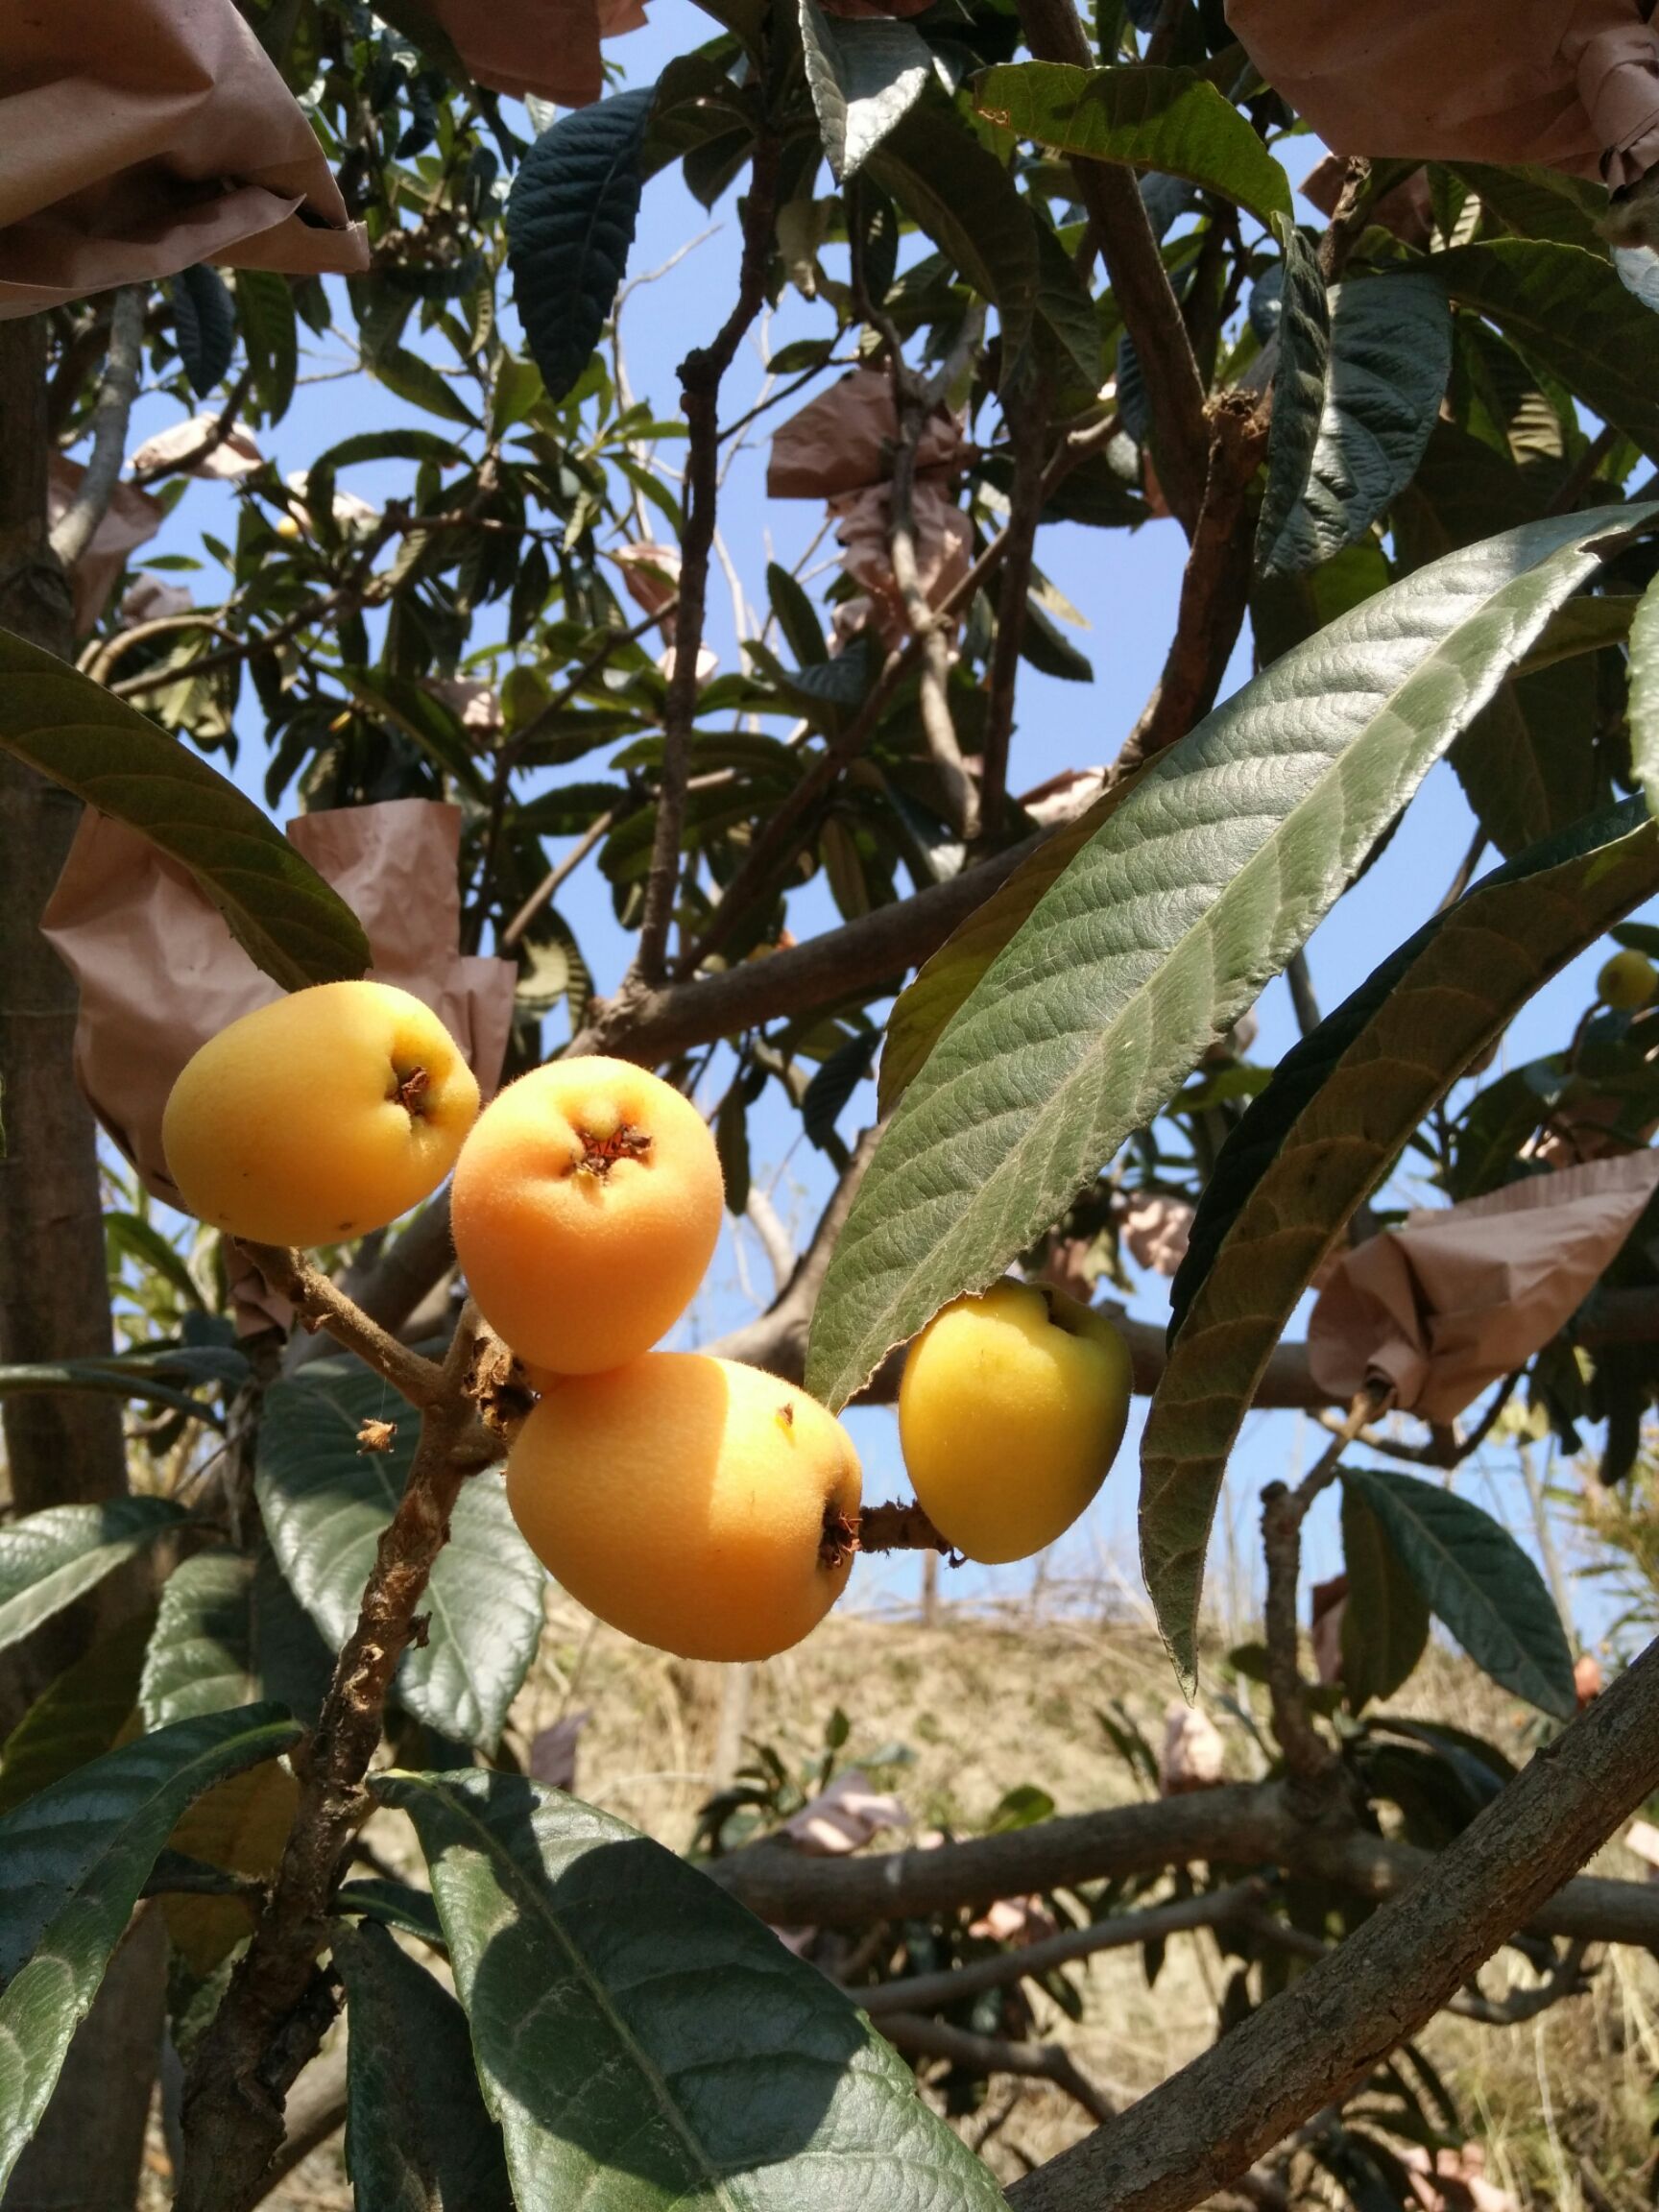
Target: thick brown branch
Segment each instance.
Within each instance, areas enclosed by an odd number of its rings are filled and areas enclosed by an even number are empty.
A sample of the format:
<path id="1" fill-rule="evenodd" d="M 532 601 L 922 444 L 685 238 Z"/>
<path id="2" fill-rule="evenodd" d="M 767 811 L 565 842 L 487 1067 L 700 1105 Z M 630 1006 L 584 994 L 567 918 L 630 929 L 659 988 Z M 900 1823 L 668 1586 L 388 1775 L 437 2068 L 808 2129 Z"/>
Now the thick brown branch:
<path id="1" fill-rule="evenodd" d="M 1123 775 L 1187 733 L 1214 704 L 1247 612 L 1252 567 L 1249 491 L 1267 441 L 1267 416 L 1241 395 L 1228 395 L 1210 412 L 1211 441 L 1204 494 L 1183 576 L 1176 631 L 1158 685 L 1119 755 L 1116 769 Z"/>
<path id="2" fill-rule="evenodd" d="M 1653 1647 L 1530 1763 L 1407 1891 L 1375 1913 L 1327 1959 L 1121 2117 L 1015 2187 L 1010 2201 L 1028 2212 L 1184 2212 L 1249 2168 L 1257 2157 L 1327 2104 L 1339 2100 L 1449 2001 L 1515 1930 L 1543 1917 L 1568 1879 L 1659 1784 L 1659 1647 Z"/>
<path id="3" fill-rule="evenodd" d="M 813 1858 L 772 1840 L 746 1847 L 714 1863 L 709 1872 L 760 1916 L 777 1925 L 868 1926 L 878 1920 L 988 1904 L 998 1898 L 1200 1862 L 1280 1866 L 1376 1899 L 1388 1898 L 1412 1885 L 1435 1861 L 1426 1852 L 1347 1825 L 1309 1826 L 1294 1815 L 1281 1784 L 1225 1786 L 1167 1799 L 1056 1817 L 1024 1830 L 915 1850 L 832 1860 Z M 1539 1935 L 1653 1946 L 1659 1943 L 1659 1887 L 1579 1875 L 1505 1930 L 1527 1924 Z"/>
<path id="4" fill-rule="evenodd" d="M 1208 448 L 1203 386 L 1191 344 L 1142 204 L 1134 172 L 1124 165 L 1075 158 L 1072 163 L 1079 194 L 1099 243 L 1116 301 L 1142 365 L 1151 412 L 1153 451 L 1166 498 L 1190 538 L 1196 528 L 1205 492 Z M 1096 61 L 1071 0 L 1022 0 L 1020 14 L 1027 44 L 1038 59 L 1093 69 Z"/>
<path id="5" fill-rule="evenodd" d="M 714 542 L 719 491 L 718 402 L 721 384 L 742 340 L 765 302 L 781 143 L 765 131 L 757 144 L 743 220 L 743 245 L 737 300 L 713 342 L 689 353 L 680 367 L 684 406 L 688 427 L 685 520 L 683 534 L 674 657 L 663 720 L 664 750 L 654 839 L 634 973 L 646 988 L 660 982 L 678 888 L 709 562 Z"/>
<path id="6" fill-rule="evenodd" d="M 182 2212 L 245 2212 L 263 2193 L 268 2168 L 283 2143 L 286 2089 L 313 2052 L 327 2019 L 312 2004 L 314 1963 L 327 1939 L 329 1900 L 352 1836 L 369 1808 L 362 1782 L 379 1739 L 385 1701 L 399 1661 L 414 1634 L 416 1610 L 449 1530 L 449 1517 L 463 1481 L 476 1467 L 475 1420 L 467 1389 L 478 1344 L 478 1322 L 468 1310 L 422 1418 L 421 1438 L 401 1500 L 379 1542 L 356 1624 L 340 1656 L 315 1729 L 294 1755 L 301 1798 L 271 1895 L 218 2013 L 187 2072 L 183 2095 L 185 2157 L 177 2202 Z"/>

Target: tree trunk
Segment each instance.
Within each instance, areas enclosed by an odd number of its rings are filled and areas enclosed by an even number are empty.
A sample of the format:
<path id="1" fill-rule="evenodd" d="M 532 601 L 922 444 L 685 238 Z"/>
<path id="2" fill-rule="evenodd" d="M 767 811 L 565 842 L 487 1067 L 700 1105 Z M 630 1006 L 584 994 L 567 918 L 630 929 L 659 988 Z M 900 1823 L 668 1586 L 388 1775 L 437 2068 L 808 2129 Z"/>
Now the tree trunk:
<path id="1" fill-rule="evenodd" d="M 72 1052 L 77 1005 L 74 982 L 39 933 L 38 922 L 74 833 L 80 806 L 68 795 L 0 752 L 0 1362 L 21 1362 L 108 1353 L 112 1345 L 94 1120 L 73 1079 Z M 134 2202 L 158 2050 L 167 1947 L 159 1915 L 145 1913 L 118 1951 L 43 2120 L 4 2198 L 4 2212 L 129 2212 Z M 0 323 L 0 624 L 66 659 L 74 646 L 70 589 L 48 544 L 44 324 L 36 319 Z M 15 1513 L 117 1496 L 127 1488 L 120 1404 L 107 1397 L 25 1395 L 0 1401 L 12 1504 Z M 55 1618 L 11 1654 L 0 1726 L 13 1725 L 21 1707 L 84 1649 L 102 1621 L 131 1595 L 111 1586 Z"/>
<path id="2" fill-rule="evenodd" d="M 0 1162 L 0 1361 L 15 1363 L 108 1353 L 111 1338 L 93 1116 L 76 1088 L 71 1066 L 77 998 L 71 977 L 39 933 L 38 921 L 68 850 L 80 810 L 76 801 L 9 757 L 0 756 L 0 1109 L 6 1140 Z M 70 595 L 47 540 L 44 325 L 30 319 L 0 324 L 0 624 L 66 659 L 74 653 Z M 4 1432 L 12 1504 L 22 1514 L 55 1503 L 112 1497 L 126 1489 L 120 1405 L 108 1397 L 23 1395 L 3 1402 Z"/>

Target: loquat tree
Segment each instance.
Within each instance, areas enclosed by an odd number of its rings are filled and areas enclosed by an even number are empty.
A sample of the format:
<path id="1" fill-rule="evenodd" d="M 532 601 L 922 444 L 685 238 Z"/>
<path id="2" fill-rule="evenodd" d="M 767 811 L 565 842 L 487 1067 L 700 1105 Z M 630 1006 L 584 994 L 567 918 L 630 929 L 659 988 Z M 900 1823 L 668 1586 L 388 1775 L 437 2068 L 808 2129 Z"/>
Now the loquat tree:
<path id="1" fill-rule="evenodd" d="M 146 0 L 104 49 L 84 0 L 84 74 L 132 88 L 188 33 L 309 146 L 339 208 L 263 164 L 187 177 L 167 123 L 115 273 L 53 285 L 40 239 L 113 237 L 113 202 L 0 200 L 0 1365 L 8 1489 L 0 1553 L 0 2174 L 7 2206 L 133 2207 L 156 2084 L 183 2212 L 248 2212 L 340 2121 L 358 2206 L 910 2211 L 1004 2200 L 959 2124 L 999 2074 L 1048 2078 L 1092 2126 L 1006 2193 L 1022 2212 L 1181 2212 L 1214 2194 L 1403 2205 L 1465 2125 L 1414 2038 L 1449 2007 L 1502 2027 L 1579 1994 L 1602 1945 L 1659 1946 L 1659 1892 L 1581 1869 L 1659 1786 L 1659 1658 L 1640 1656 L 1592 1698 L 1539 1566 L 1454 1477 L 1521 1416 L 1574 1454 L 1603 1425 L 1596 1492 L 1639 1557 L 1651 1516 L 1642 1421 L 1659 1394 L 1655 983 L 1659 745 L 1659 337 L 1638 225 L 1575 168 L 1356 155 L 1329 165 L 1318 225 L 1307 125 L 1212 0 L 700 0 L 656 81 L 604 82 L 600 11 L 307 0 Z M 624 1630 L 696 1658 L 763 1658 L 812 1630 L 871 1551 L 1025 1557 L 1076 1519 L 1118 1449 L 1130 1389 L 1142 1396 L 1141 1570 L 1175 1671 L 1262 1691 L 1257 1778 L 1178 1789 L 1135 1727 L 1112 1720 L 1139 1801 L 1012 1819 L 931 1848 L 813 1859 L 780 1838 L 786 1776 L 713 1798 L 686 1858 L 530 1774 L 506 1724 L 541 1636 L 544 1572 Z M 366 907 L 303 832 L 414 803 L 454 809 L 451 956 L 504 985 L 494 1042 L 388 986 Z M 1121 2112 L 1034 2023 L 1022 1984 L 1075 2011 L 1078 1960 L 1175 1936 L 1212 1945 L 1228 1972 L 1214 2047 Z M 757 1217 L 750 1136 L 764 1100 L 801 1127 L 830 1195 L 764 1310 L 695 1355 L 654 1351 L 708 1267 L 722 1214 Z M 1109 727 L 1039 555 L 1180 538 L 1160 679 L 1128 727 Z M 669 393 L 635 397 L 617 330 L 639 207 L 669 170 L 738 237 Z M 1211 1519 L 1250 1407 L 1300 1407 L 1332 1432 L 1309 1473 L 1262 1492 L 1263 1635 L 1225 1659 L 1199 1632 Z M 839 562 L 772 561 L 736 665 L 709 666 L 731 458 L 787 403 L 771 493 L 829 501 Z M 1416 812 L 1445 801 L 1451 762 L 1474 840 L 1322 1014 L 1303 948 Z M 1528 1716 L 1529 1757 L 1391 1710 L 1430 1646 L 1431 1616 Z M 1409 1257 L 1407 1183 L 1459 1224 L 1531 1223 L 1525 1261 L 1465 1310 Z M 286 477 L 266 458 L 325 345 L 393 425 L 351 431 Z M 1190 1218 L 1165 1327 L 1094 1301 L 1142 1201 Z M 67 862 L 118 950 L 125 1039 L 98 1073 L 58 889 Z M 1312 1680 L 1300 1618 L 1306 1517 L 1337 1483 L 1346 1582 L 1337 1648 Z M 1030 676 L 1074 684 L 1082 759 L 1023 795 L 1016 743 Z M 1493 1053 L 1546 985 L 1585 953 L 1606 959 L 1596 998 L 1555 1047 L 1494 1070 Z M 1332 1269 L 1407 1348 L 1344 1370 L 1295 1320 Z M 917 1502 L 866 1503 L 842 1409 L 899 1400 Z M 186 913 L 271 1003 L 228 1024 L 180 934 Z M 1245 1018 L 1285 974 L 1302 1034 L 1274 1067 L 1252 1061 Z M 1058 1926 L 1026 1949 L 974 1930 L 981 1907 L 1041 1895 Z M 599 992 L 577 926 L 595 882 L 629 950 Z M 181 245 L 263 192 L 276 247 Z M 165 1132 L 146 1151 L 134 1101 L 164 1061 Z M 130 453 L 135 407 L 161 398 L 181 425 Z M 141 550 L 203 510 L 205 557 Z M 1531 1976 L 1494 1998 L 1476 1978 L 1506 1947 Z M 396 1816 L 405 1859 L 365 1856 L 364 1824 Z M 803 335 L 750 363 L 784 301 Z"/>

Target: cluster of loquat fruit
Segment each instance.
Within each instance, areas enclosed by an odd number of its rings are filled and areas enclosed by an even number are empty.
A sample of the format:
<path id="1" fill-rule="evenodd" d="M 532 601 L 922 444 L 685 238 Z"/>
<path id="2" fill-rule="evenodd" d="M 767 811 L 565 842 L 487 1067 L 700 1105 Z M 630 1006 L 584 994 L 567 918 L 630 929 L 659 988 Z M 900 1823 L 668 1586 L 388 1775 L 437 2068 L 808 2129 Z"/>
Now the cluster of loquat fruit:
<path id="1" fill-rule="evenodd" d="M 226 1234 L 257 1245 L 316 1246 L 368 1234 L 427 1197 L 452 1169 L 455 1252 L 481 1314 L 517 1358 L 538 1400 L 508 1453 L 507 1498 L 525 1539 L 562 1586 L 588 1609 L 633 1637 L 688 1658 L 765 1659 L 803 1639 L 841 1595 L 856 1550 L 862 1489 L 858 1456 L 843 1426 L 804 1391 L 757 1368 L 712 1357 L 653 1350 L 687 1307 L 715 1250 L 725 1195 L 714 1142 L 696 1108 L 654 1073 L 596 1055 L 553 1062 L 511 1083 L 480 1115 L 478 1086 L 454 1040 L 423 1003 L 388 984 L 345 982 L 314 986 L 242 1017 L 198 1050 L 173 1086 L 162 1127 L 168 1167 L 188 1209 Z M 994 1564 L 1026 1556 L 1059 1537 L 1093 1499 L 1122 1439 L 1130 1384 L 1128 1349 L 1107 1318 L 1046 1287 L 1009 1280 L 944 1308 L 910 1349 L 900 1397 L 901 1439 L 919 1502 L 942 1536 L 967 1556 Z"/>

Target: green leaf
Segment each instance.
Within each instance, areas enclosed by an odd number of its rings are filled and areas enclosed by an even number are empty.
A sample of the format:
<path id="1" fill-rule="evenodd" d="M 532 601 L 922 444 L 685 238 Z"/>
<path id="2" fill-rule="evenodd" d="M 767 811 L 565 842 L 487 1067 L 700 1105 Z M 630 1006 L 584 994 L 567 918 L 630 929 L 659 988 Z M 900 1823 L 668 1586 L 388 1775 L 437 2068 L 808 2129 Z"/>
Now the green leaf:
<path id="1" fill-rule="evenodd" d="M 426 1968 L 401 1951 L 390 1934 L 372 1922 L 334 1941 L 333 1958 L 344 1979 L 349 2019 L 346 2162 L 357 2204 L 382 2212 L 514 2212 L 500 2129 L 485 2108 L 472 2062 L 467 2021 L 461 2007 Z"/>
<path id="2" fill-rule="evenodd" d="M 751 1182 L 750 1150 L 746 1104 L 742 1081 L 734 1080 L 726 1092 L 717 1114 L 714 1132 L 717 1153 L 724 1186 L 726 1208 L 734 1217 L 742 1215 L 747 1206 Z"/>
<path id="3" fill-rule="evenodd" d="M 286 1579 L 332 1649 L 343 1646 L 356 1620 L 379 1536 L 402 1493 L 419 1433 L 419 1416 L 381 1381 L 358 1364 L 321 1359 L 270 1390 L 260 1432 L 255 1486 L 269 1539 Z M 493 1748 L 535 1650 L 541 1623 L 544 1575 L 512 1521 L 499 1474 L 474 1476 L 464 1485 L 421 1609 L 430 1615 L 427 1644 L 406 1652 L 397 1679 L 399 1695 L 421 1719 L 449 1735 Z M 395 1421 L 397 1433 L 389 1452 L 360 1454 L 357 1433 L 368 1418 Z"/>
<path id="4" fill-rule="evenodd" d="M 829 164 L 839 183 L 853 176 L 925 91 L 933 75 L 932 52 L 910 24 L 890 18 L 852 22 L 826 15 L 814 0 L 800 0 L 800 22 L 806 76 Z"/>
<path id="5" fill-rule="evenodd" d="M 766 573 L 769 602 L 782 636 L 800 666 L 826 664 L 830 659 L 821 622 L 809 595 L 795 576 L 777 563 L 769 563 Z"/>
<path id="6" fill-rule="evenodd" d="M 897 1109 L 843 1228 L 813 1319 L 808 1388 L 836 1408 L 950 1298 L 984 1286 L 1052 1222 L 1134 1129 L 1144 1125 L 1330 909 L 1429 769 L 1560 604 L 1593 573 L 1610 544 L 1659 512 L 1650 505 L 1551 519 L 1452 555 L 1373 597 L 1280 660 L 1154 760 L 1009 942 L 958 1010 Z"/>
<path id="7" fill-rule="evenodd" d="M 1037 317 L 1057 349 L 1061 375 L 1071 378 L 1093 398 L 1107 375 L 1099 313 L 1086 282 L 1050 224 L 1033 211 L 1033 228 L 1038 252 Z M 1073 478 L 1060 487 L 1044 517 L 1046 520 L 1056 505 L 1087 494 Z M 1112 480 L 1120 496 L 1126 489 Z"/>
<path id="8" fill-rule="evenodd" d="M 90 1589 L 116 1567 L 139 1553 L 160 1534 L 180 1527 L 188 1518 L 180 1505 L 162 1497 L 132 1496 L 102 1503 L 51 1507 L 0 1527 L 0 1649 L 12 1645 Z"/>
<path id="9" fill-rule="evenodd" d="M 508 201 L 507 234 L 515 299 L 524 328 L 527 347 L 553 402 L 564 400 L 583 376 L 614 302 L 633 242 L 642 191 L 641 151 L 656 91 L 648 85 L 617 94 L 563 116 L 537 140 L 517 171 Z"/>
<path id="10" fill-rule="evenodd" d="M 1625 290 L 1607 260 L 1569 245 L 1514 239 L 1466 245 L 1430 257 L 1423 266 L 1455 303 L 1476 311 L 1497 325 L 1522 352 L 1561 378 L 1604 422 L 1625 433 L 1651 458 L 1659 458 L 1659 320 Z"/>
<path id="11" fill-rule="evenodd" d="M 1533 648 L 1518 665 L 1517 675 L 1530 674 L 1611 645 L 1623 645 L 1629 638 L 1639 600 L 1635 595 L 1608 593 L 1575 597 L 1556 613 Z"/>
<path id="12" fill-rule="evenodd" d="M 878 1078 L 878 1113 L 886 1118 L 926 1060 L 943 1032 L 993 963 L 1071 861 L 1127 795 L 1128 783 L 1108 792 L 1075 821 L 1047 837 L 989 899 L 984 901 L 920 969 L 896 1000 L 888 1018 Z"/>
<path id="13" fill-rule="evenodd" d="M 421 355 L 401 346 L 386 346 L 363 357 L 368 372 L 391 392 L 414 407 L 467 426 L 476 426 L 477 416 L 460 395 L 453 381 Z"/>
<path id="14" fill-rule="evenodd" d="M 1649 810 L 1659 817 L 1659 583 L 1649 585 L 1642 597 L 1630 626 L 1628 714 L 1633 780 L 1646 794 Z"/>
<path id="15" fill-rule="evenodd" d="M 1382 1523 L 1359 1490 L 1344 1483 L 1341 1501 L 1341 1526 L 1348 1592 L 1340 1630 L 1342 1683 L 1351 1709 L 1358 1713 L 1368 1701 L 1387 1699 L 1407 1681 L 1427 1645 L 1430 1621 L 1429 1606 L 1395 1551 Z"/>
<path id="16" fill-rule="evenodd" d="M 1026 61 L 992 67 L 973 86 L 978 111 L 1006 129 L 1064 153 L 1118 162 L 1180 178 L 1235 202 L 1272 228 L 1275 217 L 1292 218 L 1290 181 L 1244 116 L 1208 81 L 1186 69 L 1145 65 L 1091 70 L 1067 63 Z"/>
<path id="17" fill-rule="evenodd" d="M 175 319 L 175 336 L 191 388 L 198 397 L 205 397 L 227 375 L 234 351 L 236 325 L 235 303 L 224 280 L 210 265 L 198 263 L 180 272 L 170 284 Z"/>
<path id="18" fill-rule="evenodd" d="M 200 1552 L 178 1567 L 167 1580 L 143 1675 L 142 1705 L 146 1727 L 156 1728 L 201 1714 L 266 1700 L 285 1706 L 306 1724 L 313 1723 L 332 1671 L 332 1657 L 285 1583 L 268 1548 L 257 1556 L 226 1548 Z"/>
<path id="19" fill-rule="evenodd" d="M 188 1390 L 160 1379 L 154 1364 L 112 1358 L 33 1363 L 0 1367 L 0 1396 L 52 1393 L 66 1390 L 111 1396 L 170 1407 L 215 1426 L 222 1426 L 212 1407 L 190 1395 Z"/>
<path id="20" fill-rule="evenodd" d="M 1040 672 L 1060 681 L 1093 683 L 1094 665 L 1055 623 L 1034 594 L 1028 598 L 1021 641 L 1021 657 Z"/>
<path id="21" fill-rule="evenodd" d="M 298 369 L 297 325 L 291 289 L 286 276 L 269 270 L 242 268 L 235 274 L 235 303 L 254 392 L 266 418 L 274 423 L 285 414 L 293 396 Z"/>
<path id="22" fill-rule="evenodd" d="M 969 284 L 998 308 L 1005 370 L 1010 370 L 1029 340 L 1038 289 L 1039 267 L 1036 225 L 1006 170 L 942 96 L 931 90 L 890 131 L 869 161 L 869 173 L 949 256 Z"/>
<path id="23" fill-rule="evenodd" d="M 336 1892 L 334 1902 L 337 1911 L 374 1919 L 381 1924 L 414 1936 L 441 1949 L 445 1940 L 431 1894 L 401 1882 L 380 1877 L 364 1877 L 346 1883 Z"/>
<path id="24" fill-rule="evenodd" d="M 1178 1665 L 1195 1665 L 1195 1623 L 1210 1525 L 1230 1450 L 1273 1350 L 1319 1263 L 1425 1115 L 1541 984 L 1659 885 L 1659 832 L 1632 800 L 1532 851 L 1489 877 L 1413 936 L 1288 1055 L 1223 1146 L 1194 1219 L 1188 1252 L 1172 1286 L 1170 1353 L 1148 1416 L 1142 1448 L 1141 1543 L 1149 1592 Z"/>
<path id="25" fill-rule="evenodd" d="M 108 1750 L 134 1712 L 147 1643 L 156 1616 L 154 1607 L 136 1615 L 88 1651 L 55 1681 L 28 1710 L 0 1749 L 0 1815 Z"/>
<path id="26" fill-rule="evenodd" d="M 1311 568 L 1363 539 L 1415 471 L 1437 418 L 1451 368 L 1451 323 L 1444 296 L 1432 277 L 1418 270 L 1400 270 L 1342 284 L 1334 292 L 1323 407 L 1304 492 L 1269 539 L 1262 537 L 1268 572 Z M 1309 334 L 1297 340 L 1288 292 L 1280 343 L 1309 350 Z M 1279 396 L 1276 384 L 1274 424 L 1277 430 Z"/>
<path id="27" fill-rule="evenodd" d="M 1486 209 L 1505 228 L 1523 238 L 1552 241 L 1574 246 L 1606 259 L 1606 250 L 1596 226 L 1609 205 L 1606 188 L 1562 172 L 1536 166 L 1501 167 L 1474 162 L 1452 164 L 1452 173 L 1478 195 Z"/>
<path id="28" fill-rule="evenodd" d="M 1599 671 L 1591 660 L 1581 657 L 1558 661 L 1535 673 L 1511 679 L 1453 746 L 1450 758 L 1474 813 L 1501 854 L 1508 857 L 1589 813 L 1610 797 L 1605 769 L 1597 754 Z"/>
<path id="29" fill-rule="evenodd" d="M 358 976 L 371 963 L 369 945 L 356 917 L 259 808 L 215 769 L 91 679 L 4 629 L 0 631 L 0 746 L 105 814 L 126 823 L 188 871 L 255 964 L 286 989 Z"/>
<path id="30" fill-rule="evenodd" d="M 1427 1603 L 1478 1667 L 1504 1688 L 1558 1719 L 1571 1720 L 1576 1710 L 1573 1659 L 1556 1609 L 1539 1571 L 1512 1536 L 1496 1520 L 1457 1493 L 1414 1477 L 1368 1468 L 1344 1469 L 1343 1486 L 1357 1490 L 1375 1513 Z"/>
<path id="31" fill-rule="evenodd" d="M 300 1734 L 288 1718 L 258 1707 L 188 1721 L 108 1753 L 15 1807 L 0 1823 L 0 2189 L 45 2109 L 74 2032 L 84 2017 L 153 1864 L 187 1806 L 214 1782 L 280 1754 Z"/>
<path id="32" fill-rule="evenodd" d="M 1278 226 L 1284 250 L 1281 305 L 1276 331 L 1278 351 L 1274 370 L 1267 480 L 1257 533 L 1257 565 L 1272 572 L 1280 538 L 1304 507 L 1326 403 L 1326 387 L 1331 337 L 1329 298 L 1316 252 L 1294 225 L 1286 220 Z"/>
<path id="33" fill-rule="evenodd" d="M 463 1775 L 379 1775 L 374 1793 L 412 1816 L 428 1864 L 487 2103 L 501 2124 L 517 2203 L 555 2206 L 589 2200 L 621 2210 L 694 2203 L 757 2212 L 843 2212 L 853 2197 L 862 2212 L 913 2212 L 924 2204 L 988 2212 L 1003 2200 L 990 2174 L 918 2098 L 911 2074 L 837 1989 L 687 1863 L 606 1815 L 518 1776 L 476 1770 Z"/>

